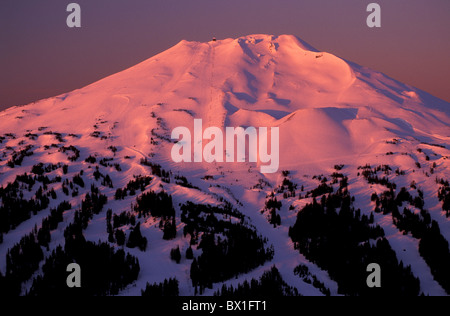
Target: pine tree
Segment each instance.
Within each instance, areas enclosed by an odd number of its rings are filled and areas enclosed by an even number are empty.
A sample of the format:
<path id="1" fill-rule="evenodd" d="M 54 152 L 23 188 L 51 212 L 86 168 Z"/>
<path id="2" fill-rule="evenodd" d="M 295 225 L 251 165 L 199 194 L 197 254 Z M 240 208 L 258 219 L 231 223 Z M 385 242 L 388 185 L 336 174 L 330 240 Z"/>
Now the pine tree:
<path id="1" fill-rule="evenodd" d="M 190 277 L 192 281 L 192 284 L 195 288 L 197 292 L 197 288 L 199 281 L 199 276 L 200 272 L 197 261 L 194 257 L 194 259 L 191 265 L 190 272 Z"/>
<path id="2" fill-rule="evenodd" d="M 117 231 L 116 229 L 115 236 L 116 241 L 117 239 L 117 243 L 119 246 L 123 246 L 125 244 L 125 240 L 126 238 L 125 234 L 122 230 L 118 229 Z"/>
<path id="3" fill-rule="evenodd" d="M 269 223 L 276 227 L 281 225 L 281 218 L 279 214 L 278 215 L 275 208 L 273 208 L 270 213 L 270 219 Z"/>
<path id="4" fill-rule="evenodd" d="M 107 222 L 111 222 L 112 216 L 112 209 L 108 209 L 107 214 Z"/>
<path id="5" fill-rule="evenodd" d="M 186 259 L 191 260 L 194 258 L 192 247 L 190 246 L 186 251 Z"/>
<path id="6" fill-rule="evenodd" d="M 129 239 L 127 243 L 127 247 L 132 248 L 138 247 L 141 251 L 145 251 L 147 246 L 147 240 L 146 238 L 142 236 L 140 229 L 140 221 L 130 233 Z"/>
<path id="7" fill-rule="evenodd" d="M 171 259 L 177 263 L 178 264 L 180 263 L 181 259 L 181 253 L 179 247 L 179 246 L 176 248 L 172 249 L 170 255 Z"/>
<path id="8" fill-rule="evenodd" d="M 117 241 L 114 239 L 114 235 L 112 229 L 108 234 L 108 240 L 110 243 L 114 243 Z"/>
<path id="9" fill-rule="evenodd" d="M 176 226 L 175 217 L 172 217 L 172 220 L 167 220 L 165 221 L 163 231 L 164 231 L 163 238 L 165 240 L 170 240 L 175 238 L 176 236 Z M 162 223 L 162 220 L 161 221 Z"/>
<path id="10" fill-rule="evenodd" d="M 155 284 L 151 285 L 147 282 L 146 289 L 141 291 L 141 295 L 147 297 L 154 297 L 175 296 L 179 296 L 179 283 L 177 279 L 168 279 L 170 280 L 165 279 L 163 283 Z"/>

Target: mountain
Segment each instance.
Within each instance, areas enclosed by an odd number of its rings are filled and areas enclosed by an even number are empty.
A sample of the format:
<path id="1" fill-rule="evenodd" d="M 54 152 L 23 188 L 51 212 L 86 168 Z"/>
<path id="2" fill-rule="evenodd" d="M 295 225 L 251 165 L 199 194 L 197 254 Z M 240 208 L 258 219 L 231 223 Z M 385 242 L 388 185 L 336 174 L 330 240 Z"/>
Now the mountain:
<path id="1" fill-rule="evenodd" d="M 135 66 L 78 90 L 24 106 L 14 107 L 0 113 L 0 188 L 1 205 L 0 284 L 13 285 L 19 294 L 43 294 L 56 282 L 64 289 L 66 274 L 61 262 L 81 262 L 81 268 L 95 275 L 98 268 L 81 250 L 100 256 L 95 247 L 109 247 L 118 254 L 123 249 L 140 263 L 138 271 L 117 268 L 117 278 L 126 277 L 122 284 L 103 276 L 88 294 L 139 295 L 149 282 L 148 292 L 155 290 L 152 284 L 176 278 L 180 295 L 211 294 L 230 285 L 236 288 L 246 280 L 260 279 L 261 288 L 270 288 L 264 283 L 283 278 L 282 293 L 365 295 L 378 290 L 378 294 L 418 294 L 443 295 L 450 293 L 448 273 L 450 231 L 449 208 L 450 104 L 414 87 L 401 83 L 380 73 L 316 49 L 294 36 L 251 35 L 244 37 L 204 43 L 182 41 L 170 49 Z M 194 162 L 175 163 L 170 155 L 175 143 L 170 133 L 180 125 L 194 131 L 194 119 L 202 119 L 203 127 L 279 127 L 280 172 L 269 174 L 260 173 L 259 163 Z M 367 289 L 367 265 L 379 260 L 386 289 Z M 30 249 L 41 255 L 34 255 L 35 264 L 21 265 Z M 181 249 L 181 261 L 171 259 L 171 249 Z M 62 215 L 55 225 L 49 225 L 56 217 L 58 205 Z M 190 247 L 196 260 L 185 258 L 185 252 Z M 97 261 L 117 260 L 105 255 Z M 125 244 L 121 245 L 121 234 L 125 232 Z M 63 201 L 70 202 L 70 207 L 61 206 Z"/>

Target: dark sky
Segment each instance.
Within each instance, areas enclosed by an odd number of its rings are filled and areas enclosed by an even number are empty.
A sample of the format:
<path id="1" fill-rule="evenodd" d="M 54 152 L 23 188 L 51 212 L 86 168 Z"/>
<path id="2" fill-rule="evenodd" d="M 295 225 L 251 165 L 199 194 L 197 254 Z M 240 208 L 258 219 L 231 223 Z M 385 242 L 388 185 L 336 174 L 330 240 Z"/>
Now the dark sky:
<path id="1" fill-rule="evenodd" d="M 27 103 L 73 90 L 134 65 L 174 45 L 182 39 L 201 41 L 208 41 L 214 36 L 220 39 L 259 33 L 296 35 L 316 48 L 386 73 L 394 78 L 427 91 L 450 102 L 450 0 L 214 0 L 0 0 L 0 109 Z M 371 2 L 380 3 L 382 10 L 382 26 L 379 30 L 366 27 L 366 7 Z M 72 2 L 80 4 L 82 11 L 82 28 L 70 30 L 66 25 L 66 6 Z"/>

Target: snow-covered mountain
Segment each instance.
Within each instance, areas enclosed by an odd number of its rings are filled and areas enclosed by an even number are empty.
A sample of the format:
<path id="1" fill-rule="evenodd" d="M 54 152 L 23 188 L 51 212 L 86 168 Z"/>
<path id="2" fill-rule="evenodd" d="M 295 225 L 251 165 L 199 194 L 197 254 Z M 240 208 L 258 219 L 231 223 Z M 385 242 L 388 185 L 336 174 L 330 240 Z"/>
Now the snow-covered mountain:
<path id="1" fill-rule="evenodd" d="M 102 241 L 116 251 L 123 249 L 139 260 L 139 273 L 127 272 L 130 280 L 111 293 L 105 289 L 114 282 L 110 280 L 96 294 L 139 295 L 146 285 L 177 278 L 180 295 L 212 294 L 224 285 L 236 287 L 246 280 L 258 279 L 274 265 L 284 281 L 285 294 L 366 294 L 366 266 L 380 258 L 381 269 L 400 276 L 394 281 L 384 278 L 386 293 L 398 293 L 403 286 L 410 285 L 410 294 L 444 295 L 450 291 L 448 273 L 450 229 L 449 208 L 450 104 L 380 73 L 315 49 L 294 36 L 251 35 L 244 37 L 204 43 L 182 41 L 172 48 L 133 67 L 75 91 L 24 106 L 14 107 L 0 113 L 0 171 L 1 225 L 0 262 L 0 284 L 14 284 L 20 293 L 43 294 L 53 282 L 66 282 L 49 271 L 61 268 L 56 258 L 85 263 L 84 270 L 91 264 L 73 249 L 86 245 L 84 240 L 67 250 L 68 235 L 80 236 L 66 228 L 80 220 L 82 234 L 94 249 Z M 193 130 L 194 119 L 202 119 L 204 127 L 279 127 L 280 171 L 274 174 L 262 174 L 256 163 L 174 163 L 171 158 L 171 130 L 183 125 Z M 70 202 L 56 228 L 42 223 L 62 201 Z M 24 268 L 6 261 L 20 262 L 24 248 L 43 253 L 41 258 Z M 355 283 L 346 280 L 340 263 L 332 263 L 340 255 L 355 268 Z M 243 250 L 235 238 L 248 239 L 248 258 L 242 259 Z M 32 240 L 15 247 L 18 255 L 12 260 L 13 247 L 29 232 Z M 141 249 L 128 241 L 146 237 L 148 244 Z M 170 258 L 171 249 L 181 249 L 179 264 Z M 118 230 L 125 232 L 125 245 L 120 244 Z M 336 236 L 347 236 L 333 244 L 326 240 Z M 351 244 L 332 254 L 331 249 L 346 243 Z M 92 196 L 107 196 L 107 203 L 101 203 Z M 194 260 L 184 254 L 191 244 Z M 60 244 L 67 249 L 51 254 Z M 110 218 L 122 214 L 116 225 Z M 353 215 L 344 218 L 344 209 Z M 19 208 L 21 216 L 12 216 Z M 304 227 L 317 227 L 312 232 Z"/>

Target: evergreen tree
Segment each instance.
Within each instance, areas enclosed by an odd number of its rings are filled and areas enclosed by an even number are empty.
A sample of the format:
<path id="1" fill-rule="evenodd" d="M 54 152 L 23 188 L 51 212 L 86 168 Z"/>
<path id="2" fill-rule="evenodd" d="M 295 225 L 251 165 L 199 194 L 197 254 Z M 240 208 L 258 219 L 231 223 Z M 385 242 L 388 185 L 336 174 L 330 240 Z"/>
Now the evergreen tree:
<path id="1" fill-rule="evenodd" d="M 141 290 L 141 295 L 147 297 L 162 297 L 179 296 L 179 283 L 177 279 L 168 279 L 170 280 L 165 279 L 163 283 L 156 284 L 150 285 L 148 282 L 145 290 Z"/>
<path id="2" fill-rule="evenodd" d="M 186 259 L 190 260 L 194 259 L 194 256 L 193 251 L 191 246 L 190 245 L 188 249 L 187 247 L 186 254 Z"/>
<path id="3" fill-rule="evenodd" d="M 171 250 L 170 255 L 171 259 L 177 263 L 178 264 L 180 263 L 181 259 L 181 254 L 179 246 L 178 247 Z"/>
<path id="4" fill-rule="evenodd" d="M 115 238 L 119 246 L 123 246 L 125 243 L 126 238 L 125 233 L 121 230 L 119 229 L 115 231 Z"/>
<path id="5" fill-rule="evenodd" d="M 140 222 L 131 230 L 130 235 L 127 243 L 127 247 L 132 248 L 138 247 L 141 251 L 145 251 L 147 246 L 147 242 L 148 242 L 146 238 L 142 236 L 140 228 Z"/>
<path id="6" fill-rule="evenodd" d="M 108 233 L 108 242 L 113 243 L 117 242 L 116 241 L 114 238 L 114 234 L 112 230 Z"/>
<path id="7" fill-rule="evenodd" d="M 228 287 L 224 284 L 221 290 L 214 293 L 214 296 L 221 296 L 227 298 L 235 298 L 268 297 L 275 298 L 273 297 L 292 296 L 299 296 L 298 289 L 289 286 L 282 278 L 277 268 L 274 265 L 270 270 L 265 272 L 259 280 L 252 279 L 250 282 L 246 281 L 244 283 L 240 284 L 235 288 L 232 286 Z"/>
<path id="8" fill-rule="evenodd" d="M 191 277 L 193 287 L 195 287 L 197 292 L 197 287 L 199 282 L 200 272 L 197 261 L 195 258 L 191 264 L 190 273 L 190 279 Z"/>
<path id="9" fill-rule="evenodd" d="M 164 222 L 163 233 L 164 231 L 163 238 L 165 240 L 170 240 L 175 238 L 176 236 L 176 226 L 175 217 L 172 217 L 172 219 L 167 220 Z"/>

